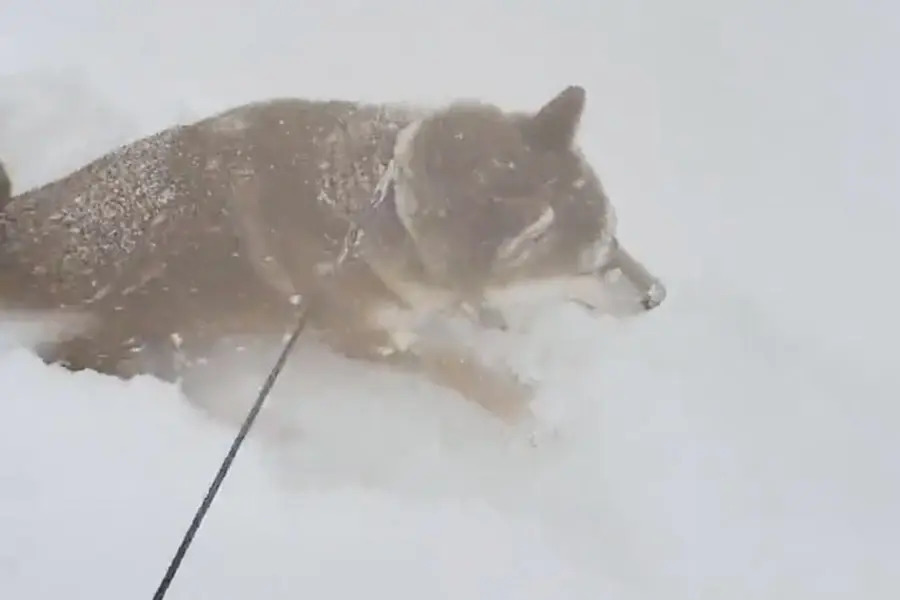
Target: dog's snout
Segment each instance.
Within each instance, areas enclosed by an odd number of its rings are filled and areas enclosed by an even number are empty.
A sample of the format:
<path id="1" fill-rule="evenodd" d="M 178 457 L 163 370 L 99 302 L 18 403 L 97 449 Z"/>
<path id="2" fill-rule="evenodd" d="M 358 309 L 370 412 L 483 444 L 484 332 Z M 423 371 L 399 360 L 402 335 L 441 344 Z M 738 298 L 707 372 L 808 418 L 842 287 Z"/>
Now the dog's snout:
<path id="1" fill-rule="evenodd" d="M 648 311 L 656 308 L 665 300 L 667 292 L 665 287 L 658 280 L 653 282 L 648 289 L 641 302 L 643 307 Z"/>
<path id="2" fill-rule="evenodd" d="M 640 262 L 635 259 L 620 245 L 616 249 L 610 261 L 610 266 L 619 270 L 636 294 L 631 296 L 633 300 L 639 302 L 640 306 L 646 311 L 652 310 L 659 306 L 665 299 L 667 294 L 666 289 L 660 280 L 652 276 L 649 272 Z"/>

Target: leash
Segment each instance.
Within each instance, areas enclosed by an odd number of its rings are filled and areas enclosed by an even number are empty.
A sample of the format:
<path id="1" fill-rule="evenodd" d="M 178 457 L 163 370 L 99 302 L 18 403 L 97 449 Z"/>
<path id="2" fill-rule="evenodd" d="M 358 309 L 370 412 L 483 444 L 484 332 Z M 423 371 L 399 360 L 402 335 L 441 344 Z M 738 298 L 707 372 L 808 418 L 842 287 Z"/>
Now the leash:
<path id="1" fill-rule="evenodd" d="M 289 355 L 306 325 L 311 301 L 305 297 L 294 297 L 291 301 L 297 304 L 299 313 L 294 329 L 282 348 L 281 352 L 263 384 L 253 405 L 245 418 L 203 500 L 196 512 L 152 599 L 163 600 L 199 528 L 230 468 L 245 438 L 254 424 L 255 420 L 284 366 Z M 363 235 L 360 220 L 349 220 L 349 228 L 343 240 L 342 246 L 329 272 L 322 275 L 333 275 L 351 255 L 357 247 Z M 377 185 L 372 201 L 363 212 L 363 222 L 393 193 L 394 166 L 392 160 Z"/>
<path id="2" fill-rule="evenodd" d="M 309 301 L 301 299 L 299 306 L 299 315 L 295 326 L 290 336 L 285 343 L 278 358 L 269 373 L 258 394 L 256 400 L 247 415 L 193 519 L 189 526 L 154 595 L 152 600 L 163 600 L 172 581 L 175 576 L 190 545 L 232 464 L 244 440 L 252 426 L 293 348 L 306 325 L 309 309 Z"/>

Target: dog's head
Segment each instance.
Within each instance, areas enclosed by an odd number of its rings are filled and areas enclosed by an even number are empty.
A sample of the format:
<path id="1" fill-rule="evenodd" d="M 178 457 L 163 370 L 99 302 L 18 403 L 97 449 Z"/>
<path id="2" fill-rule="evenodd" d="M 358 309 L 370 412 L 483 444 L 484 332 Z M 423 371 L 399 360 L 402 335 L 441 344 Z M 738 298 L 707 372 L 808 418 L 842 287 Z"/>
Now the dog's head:
<path id="1" fill-rule="evenodd" d="M 585 103 L 585 90 L 573 86 L 564 90 L 537 111 L 529 114 L 505 112 L 495 106 L 477 103 L 456 103 L 410 125 L 398 136 L 392 170 L 396 206 L 399 217 L 415 243 L 429 276 L 438 284 L 498 307 L 534 294 L 579 302 L 593 309 L 617 315 L 633 314 L 654 308 L 664 300 L 665 288 L 625 251 L 617 239 L 615 213 L 596 174 L 574 142 Z"/>

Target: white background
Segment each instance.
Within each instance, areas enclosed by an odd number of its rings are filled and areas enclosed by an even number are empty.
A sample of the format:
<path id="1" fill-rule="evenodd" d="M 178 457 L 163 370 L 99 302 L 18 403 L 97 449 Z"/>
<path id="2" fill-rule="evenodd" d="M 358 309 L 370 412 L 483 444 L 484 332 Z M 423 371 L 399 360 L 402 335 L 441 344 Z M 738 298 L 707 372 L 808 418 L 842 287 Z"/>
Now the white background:
<path id="1" fill-rule="evenodd" d="M 516 364 L 542 382 L 540 406 L 561 435 L 532 449 L 453 395 L 406 376 L 373 370 L 300 348 L 265 413 L 301 432 L 292 443 L 266 443 L 262 432 L 246 444 L 172 586 L 169 598 L 799 598 L 884 599 L 900 597 L 900 444 L 896 440 L 900 376 L 896 369 L 900 127 L 898 15 L 888 2 L 701 0 L 604 3 L 564 1 L 346 2 L 131 0 L 7 0 L 0 5 L 0 153 L 19 191 L 63 175 L 122 142 L 249 100 L 281 95 L 434 102 L 476 96 L 512 108 L 535 108 L 571 82 L 586 86 L 589 102 L 580 139 L 617 206 L 623 240 L 670 288 L 662 308 L 628 324 L 593 320 L 573 308 L 547 311 L 514 343 Z M 150 597 L 237 427 L 186 405 L 176 388 L 145 377 L 128 382 L 44 366 L 28 349 L 29 332 L 9 322 L 0 329 L 0 597 L 20 599 Z M 272 356 L 259 354 L 222 386 L 248 400 Z"/>

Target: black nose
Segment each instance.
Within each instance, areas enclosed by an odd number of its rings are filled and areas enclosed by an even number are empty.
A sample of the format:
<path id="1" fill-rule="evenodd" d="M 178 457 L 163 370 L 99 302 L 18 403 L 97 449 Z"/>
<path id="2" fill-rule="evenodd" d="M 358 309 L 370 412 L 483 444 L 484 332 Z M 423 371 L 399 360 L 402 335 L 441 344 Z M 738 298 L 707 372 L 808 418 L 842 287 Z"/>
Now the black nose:
<path id="1" fill-rule="evenodd" d="M 649 311 L 659 306 L 665 299 L 667 294 L 666 289 L 659 281 L 655 281 L 647 291 L 641 303 L 644 308 Z"/>

